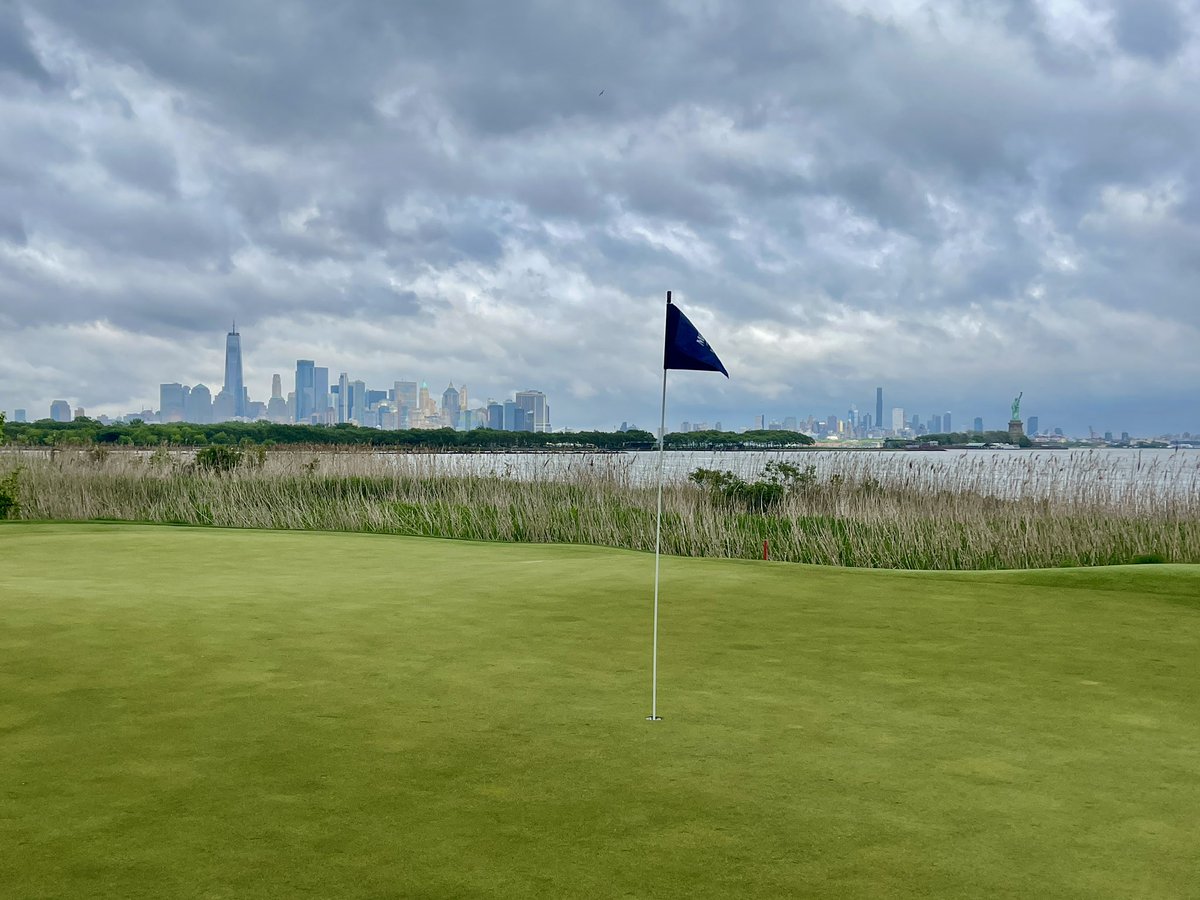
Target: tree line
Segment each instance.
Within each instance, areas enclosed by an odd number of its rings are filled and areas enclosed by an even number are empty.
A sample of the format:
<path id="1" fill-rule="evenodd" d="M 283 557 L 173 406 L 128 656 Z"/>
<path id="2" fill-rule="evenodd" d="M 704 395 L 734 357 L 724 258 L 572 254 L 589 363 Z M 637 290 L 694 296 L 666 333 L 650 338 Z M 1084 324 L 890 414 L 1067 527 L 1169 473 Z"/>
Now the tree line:
<path id="1" fill-rule="evenodd" d="M 410 429 L 389 431 L 342 424 L 329 426 L 285 424 L 264 422 L 180 423 L 155 424 L 135 419 L 127 423 L 105 424 L 85 416 L 66 423 L 46 419 L 28 423 L 5 422 L 0 415 L 0 432 L 9 443 L 22 446 L 61 448 L 96 446 L 143 448 L 166 445 L 180 447 L 239 446 L 282 447 L 352 447 L 357 446 L 434 451 L 578 450 L 601 451 L 649 450 L 657 446 L 653 434 L 643 430 L 610 432 L 594 431 L 542 433 L 475 429 L 470 431 Z M 797 432 L 764 430 L 741 433 L 710 431 L 666 434 L 664 445 L 669 450 L 721 449 L 768 449 L 804 446 L 813 442 L 809 436 Z"/>

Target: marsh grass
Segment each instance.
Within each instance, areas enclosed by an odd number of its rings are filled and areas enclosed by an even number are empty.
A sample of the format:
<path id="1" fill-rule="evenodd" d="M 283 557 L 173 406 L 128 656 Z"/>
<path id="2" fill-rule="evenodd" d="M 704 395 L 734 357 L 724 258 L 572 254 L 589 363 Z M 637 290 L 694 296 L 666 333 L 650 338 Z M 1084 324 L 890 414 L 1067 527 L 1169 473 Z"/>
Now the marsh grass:
<path id="1" fill-rule="evenodd" d="M 673 475 L 664 491 L 663 551 L 672 555 L 757 558 L 767 540 L 772 559 L 844 566 L 913 569 L 984 569 L 1106 565 L 1143 561 L 1200 562 L 1200 477 L 1192 463 L 1123 480 L 1100 455 L 1046 460 L 963 457 L 960 462 L 925 463 L 901 454 L 845 454 L 831 462 L 826 459 L 765 512 Z M 19 464 L 18 516 L 30 520 L 119 520 L 255 528 L 393 533 L 493 541 L 593 544 L 642 550 L 654 549 L 656 493 L 625 456 L 552 455 L 521 461 L 498 459 L 492 465 L 423 455 L 288 450 L 251 454 L 230 472 L 198 465 L 192 453 L 75 451 L 25 455 L 0 461 L 0 479 Z M 760 470 L 765 458 L 741 456 Z"/>

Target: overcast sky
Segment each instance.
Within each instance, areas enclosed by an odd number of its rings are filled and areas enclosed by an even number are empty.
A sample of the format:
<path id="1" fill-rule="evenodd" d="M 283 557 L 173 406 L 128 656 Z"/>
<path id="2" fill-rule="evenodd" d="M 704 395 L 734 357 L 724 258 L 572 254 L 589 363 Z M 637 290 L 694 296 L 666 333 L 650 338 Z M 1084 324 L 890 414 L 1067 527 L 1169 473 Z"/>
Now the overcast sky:
<path id="1" fill-rule="evenodd" d="M 288 384 L 300 356 L 383 389 L 399 378 L 467 384 L 474 400 L 534 387 L 549 394 L 555 426 L 657 425 L 664 294 L 670 288 L 732 374 L 672 373 L 667 424 L 702 419 L 745 428 L 759 412 L 774 418 L 874 410 L 874 387 L 885 387 L 885 406 L 1004 427 L 1013 395 L 1024 390 L 1023 412 L 1071 430 L 1200 431 L 1200 14 L 1195 3 L 1166 0 L 950 0 L 522 2 L 121 2 L 0 0 L 0 409 L 44 417 L 56 397 L 110 416 L 156 404 L 160 381 L 221 386 L 225 330 L 237 318 L 252 399 L 266 399 L 274 371 Z"/>

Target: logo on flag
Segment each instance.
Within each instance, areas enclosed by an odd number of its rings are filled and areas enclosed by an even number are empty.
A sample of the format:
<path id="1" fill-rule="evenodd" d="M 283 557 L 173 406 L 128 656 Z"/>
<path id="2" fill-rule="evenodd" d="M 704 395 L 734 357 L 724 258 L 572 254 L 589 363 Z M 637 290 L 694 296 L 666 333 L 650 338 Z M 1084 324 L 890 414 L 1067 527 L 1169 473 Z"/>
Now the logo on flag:
<path id="1" fill-rule="evenodd" d="M 728 378 L 728 372 L 708 343 L 686 316 L 674 304 L 669 302 L 667 308 L 664 363 L 664 369 L 677 369 L 721 372 Z"/>

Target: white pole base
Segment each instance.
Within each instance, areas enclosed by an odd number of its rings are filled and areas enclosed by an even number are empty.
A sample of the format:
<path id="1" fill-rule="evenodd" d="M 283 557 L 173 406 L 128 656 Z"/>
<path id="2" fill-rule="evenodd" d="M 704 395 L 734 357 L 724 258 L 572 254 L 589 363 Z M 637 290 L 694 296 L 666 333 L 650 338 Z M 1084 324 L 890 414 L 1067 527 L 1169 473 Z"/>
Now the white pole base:
<path id="1" fill-rule="evenodd" d="M 663 718 L 655 715 L 651 715 L 646 717 L 646 721 L 661 721 Z"/>

